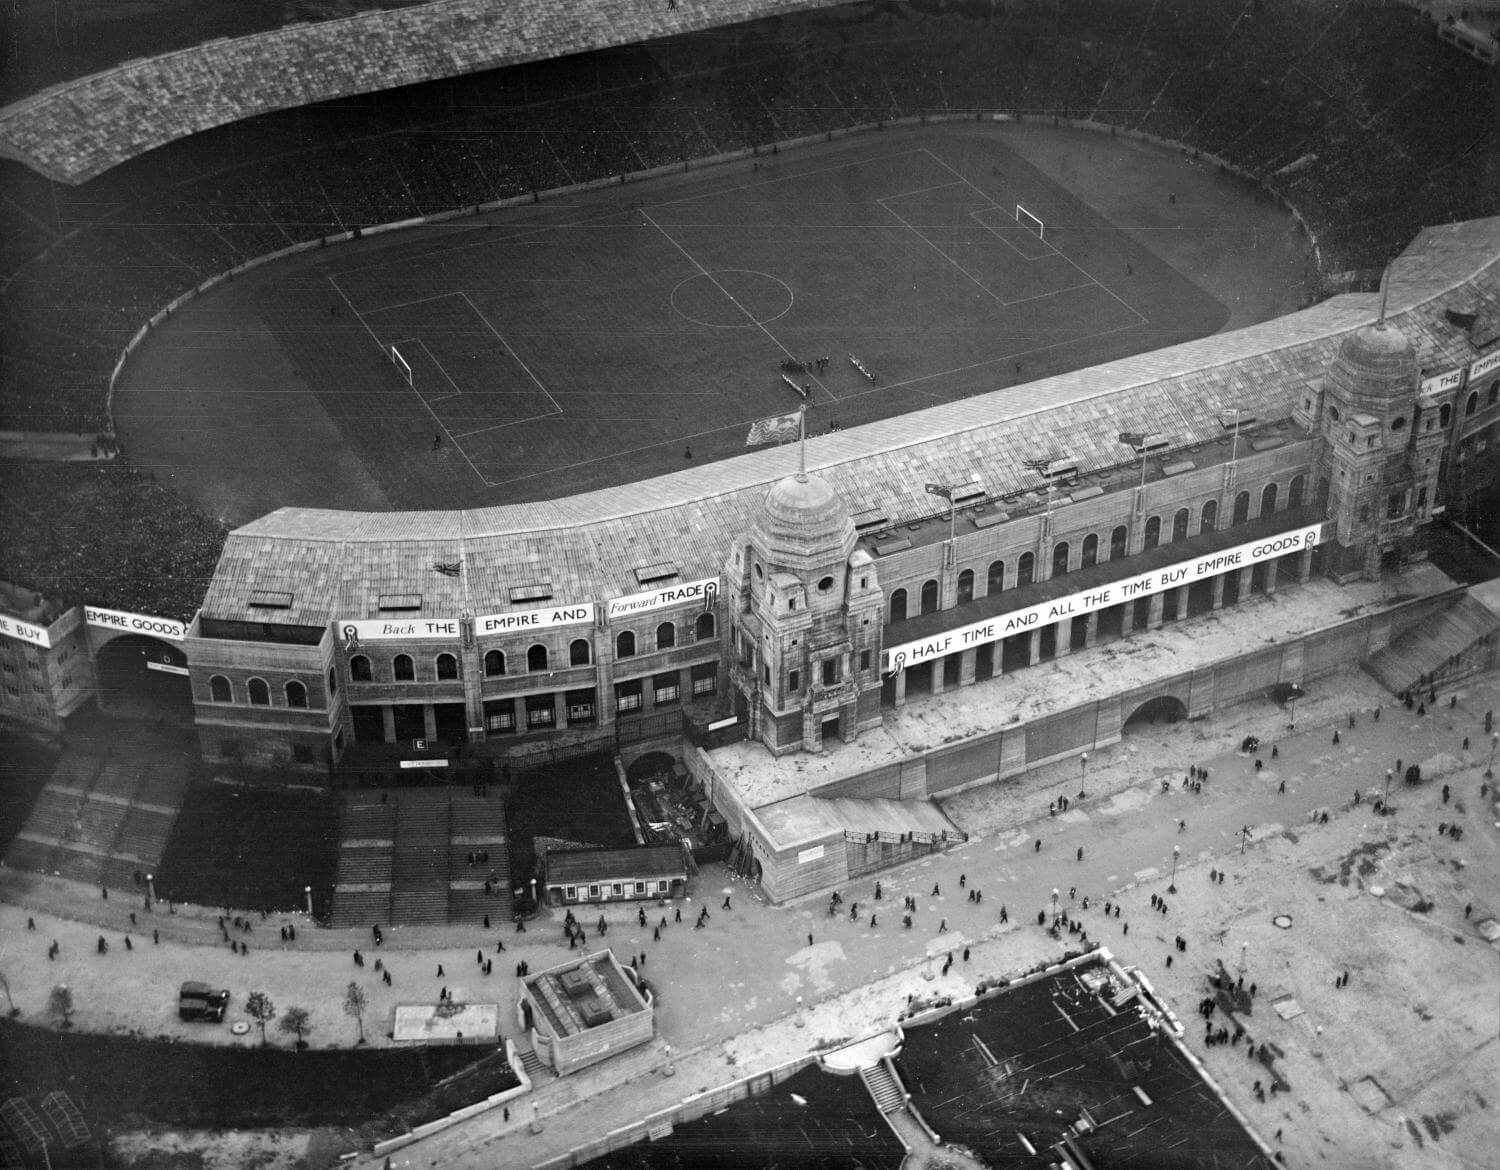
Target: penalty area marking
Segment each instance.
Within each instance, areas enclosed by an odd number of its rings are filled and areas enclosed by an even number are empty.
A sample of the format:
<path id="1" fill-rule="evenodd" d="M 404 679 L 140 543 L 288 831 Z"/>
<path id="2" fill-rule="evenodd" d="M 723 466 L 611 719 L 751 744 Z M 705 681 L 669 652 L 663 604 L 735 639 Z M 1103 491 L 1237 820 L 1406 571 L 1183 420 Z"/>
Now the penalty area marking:
<path id="1" fill-rule="evenodd" d="M 419 346 L 452 389 L 452 393 L 428 397 L 415 384 L 415 377 L 409 384 L 413 390 L 424 403 L 435 403 L 445 401 L 451 398 L 461 396 L 463 392 L 422 339 L 417 337 L 399 339 L 389 344 L 399 350 L 403 347 Z"/>

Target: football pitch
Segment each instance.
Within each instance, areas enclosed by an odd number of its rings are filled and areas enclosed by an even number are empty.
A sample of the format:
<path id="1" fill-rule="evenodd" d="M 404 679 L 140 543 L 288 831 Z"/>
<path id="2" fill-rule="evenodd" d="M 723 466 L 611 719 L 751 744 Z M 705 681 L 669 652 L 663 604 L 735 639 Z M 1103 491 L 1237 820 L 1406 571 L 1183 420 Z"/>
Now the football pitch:
<path id="1" fill-rule="evenodd" d="M 254 274 L 228 304 L 259 319 L 238 341 L 204 342 L 233 331 L 196 329 L 191 354 L 160 337 L 155 344 L 198 371 L 189 394 L 138 375 L 118 404 L 127 445 L 146 434 L 130 422 L 172 410 L 182 442 L 220 450 L 188 460 L 224 470 L 253 461 L 258 476 L 286 485 L 284 503 L 431 509 L 518 502 L 619 485 L 741 452 L 752 420 L 806 405 L 809 434 L 869 422 L 1202 336 L 1223 326 L 1228 310 L 1120 227 L 1102 216 L 979 127 L 935 127 L 876 133 L 719 168 L 617 187 L 312 252 Z M 344 492 L 351 477 L 378 486 L 378 492 Z M 340 475 L 336 457 L 354 457 L 359 475 Z"/>

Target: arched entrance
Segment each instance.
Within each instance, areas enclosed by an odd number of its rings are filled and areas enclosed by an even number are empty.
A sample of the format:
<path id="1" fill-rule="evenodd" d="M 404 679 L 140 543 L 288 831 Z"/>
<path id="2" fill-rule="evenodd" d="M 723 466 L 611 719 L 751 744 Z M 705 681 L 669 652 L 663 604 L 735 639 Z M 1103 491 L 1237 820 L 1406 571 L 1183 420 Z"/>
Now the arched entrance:
<path id="1" fill-rule="evenodd" d="M 1125 721 L 1122 727 L 1122 734 L 1154 724 L 1169 724 L 1179 722 L 1187 717 L 1187 709 L 1185 703 L 1178 697 L 1163 694 L 1138 705 Z"/>
<path id="2" fill-rule="evenodd" d="M 95 667 L 98 684 L 97 700 L 100 707 L 114 714 L 156 719 L 165 717 L 177 720 L 192 721 L 192 699 L 186 656 L 182 649 L 171 642 L 139 634 L 123 634 L 107 642 L 95 653 Z"/>

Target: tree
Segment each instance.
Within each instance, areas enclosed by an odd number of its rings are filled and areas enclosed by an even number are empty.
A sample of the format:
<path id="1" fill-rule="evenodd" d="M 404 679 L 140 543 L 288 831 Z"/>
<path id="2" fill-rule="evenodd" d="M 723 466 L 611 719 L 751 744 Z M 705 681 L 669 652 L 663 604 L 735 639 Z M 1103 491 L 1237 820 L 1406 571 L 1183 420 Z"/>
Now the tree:
<path id="1" fill-rule="evenodd" d="M 296 1048 L 301 1049 L 306 1047 L 305 1034 L 312 1030 L 308 1011 L 303 1008 L 294 1006 L 287 1009 L 278 1025 L 281 1031 L 296 1035 Z"/>
<path id="2" fill-rule="evenodd" d="M 56 1018 L 63 1029 L 71 1026 L 71 1016 L 74 1006 L 71 990 L 67 985 L 59 984 L 52 989 L 49 997 L 48 1008 L 49 1014 Z"/>
<path id="3" fill-rule="evenodd" d="M 273 1002 L 264 992 L 256 991 L 248 995 L 245 1006 L 246 1013 L 259 1024 L 262 1035 L 262 1045 L 267 1043 L 265 1030 L 268 1023 L 276 1017 L 277 1011 Z"/>
<path id="4" fill-rule="evenodd" d="M 365 1042 L 365 1036 L 363 1030 L 362 1016 L 368 1005 L 368 997 L 366 992 L 361 988 L 357 982 L 351 981 L 348 985 L 343 1003 L 343 1010 L 345 1014 L 356 1019 L 359 1033 L 358 1043 L 362 1046 Z"/>

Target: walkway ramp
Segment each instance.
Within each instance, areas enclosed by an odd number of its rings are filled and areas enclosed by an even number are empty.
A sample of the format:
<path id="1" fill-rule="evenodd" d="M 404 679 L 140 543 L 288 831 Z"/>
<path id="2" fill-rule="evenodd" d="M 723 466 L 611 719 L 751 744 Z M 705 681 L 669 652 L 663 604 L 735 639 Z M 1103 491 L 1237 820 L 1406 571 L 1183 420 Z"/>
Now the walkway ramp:
<path id="1" fill-rule="evenodd" d="M 814 804 L 850 834 L 863 833 L 872 838 L 904 838 L 911 833 L 912 839 L 920 842 L 967 841 L 967 834 L 953 823 L 936 804 L 930 801 L 842 797 L 832 798 L 810 797 Z"/>
<path id="2" fill-rule="evenodd" d="M 1452 607 L 1429 617 L 1363 661 L 1364 668 L 1394 694 L 1398 695 L 1428 680 L 1439 681 L 1456 673 L 1452 668 L 1480 641 L 1500 630 L 1500 614 L 1477 598 L 1473 589 L 1462 595 Z"/>

